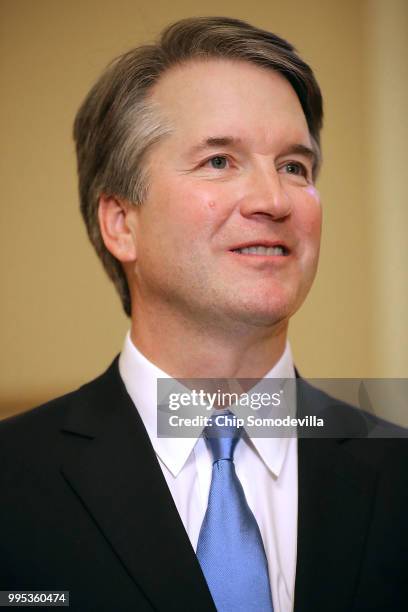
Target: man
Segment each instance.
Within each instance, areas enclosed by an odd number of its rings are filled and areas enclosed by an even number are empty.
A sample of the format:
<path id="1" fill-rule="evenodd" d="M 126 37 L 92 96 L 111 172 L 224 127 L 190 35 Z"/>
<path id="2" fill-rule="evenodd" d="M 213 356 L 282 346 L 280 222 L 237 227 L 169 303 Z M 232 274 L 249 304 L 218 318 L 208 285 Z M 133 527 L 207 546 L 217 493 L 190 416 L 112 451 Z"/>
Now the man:
<path id="1" fill-rule="evenodd" d="M 358 610 L 402 610 L 407 596 L 402 564 L 406 554 L 406 446 L 402 440 L 251 438 L 244 434 L 231 454 L 228 487 L 217 491 L 227 509 L 235 490 L 241 497 L 237 515 L 243 527 L 242 511 L 258 541 L 247 546 L 238 528 L 224 541 L 234 512 L 217 515 L 225 524 L 210 545 L 211 519 L 216 500 L 212 447 L 207 438 L 161 438 L 156 435 L 157 378 L 295 378 L 295 372 L 287 337 L 288 321 L 307 296 L 317 268 L 322 212 L 315 182 L 320 160 L 321 94 L 312 72 L 286 41 L 242 22 L 221 17 L 183 20 L 166 29 L 157 44 L 129 51 L 108 68 L 90 92 L 77 115 L 74 133 L 77 146 L 81 208 L 92 243 L 117 289 L 132 325 L 121 355 L 100 378 L 70 394 L 1 425 L 2 526 L 0 587 L 4 590 L 70 590 L 71 608 L 78 610 L 219 610 L 331 611 Z M 325 410 L 331 400 L 323 394 L 301 384 L 297 399 L 299 414 Z M 248 596 L 248 585 L 257 590 L 265 571 L 263 593 Z M 215 564 L 222 580 L 214 584 L 210 564 Z M 228 546 L 242 554 L 238 568 Z M 259 579 L 248 579 L 259 561 Z M 355 414 L 345 405 L 345 415 Z"/>

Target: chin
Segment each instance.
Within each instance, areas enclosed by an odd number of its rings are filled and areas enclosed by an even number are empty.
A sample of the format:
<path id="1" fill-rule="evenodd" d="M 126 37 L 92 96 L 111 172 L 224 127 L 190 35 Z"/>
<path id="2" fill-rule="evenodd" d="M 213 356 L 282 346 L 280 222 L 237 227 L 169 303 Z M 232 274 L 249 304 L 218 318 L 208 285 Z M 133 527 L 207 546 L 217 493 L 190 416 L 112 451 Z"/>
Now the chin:
<path id="1" fill-rule="evenodd" d="M 229 314 L 230 318 L 243 324 L 258 327 L 272 327 L 282 323 L 287 323 L 289 319 L 298 308 L 296 304 L 283 300 L 269 300 L 267 301 L 256 301 L 252 300 L 243 304 L 238 309 L 236 304 Z"/>

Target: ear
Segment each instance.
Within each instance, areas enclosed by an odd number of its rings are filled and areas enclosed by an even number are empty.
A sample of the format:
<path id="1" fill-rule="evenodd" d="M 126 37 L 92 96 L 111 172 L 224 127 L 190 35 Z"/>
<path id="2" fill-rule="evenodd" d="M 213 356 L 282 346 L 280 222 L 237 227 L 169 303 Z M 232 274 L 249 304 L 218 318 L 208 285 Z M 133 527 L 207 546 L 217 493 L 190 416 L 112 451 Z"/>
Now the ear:
<path id="1" fill-rule="evenodd" d="M 127 201 L 115 196 L 108 196 L 102 195 L 99 200 L 98 209 L 98 216 L 100 229 L 105 246 L 114 257 L 123 263 L 128 262 L 135 261 L 137 256 L 135 224 L 135 205 Z"/>

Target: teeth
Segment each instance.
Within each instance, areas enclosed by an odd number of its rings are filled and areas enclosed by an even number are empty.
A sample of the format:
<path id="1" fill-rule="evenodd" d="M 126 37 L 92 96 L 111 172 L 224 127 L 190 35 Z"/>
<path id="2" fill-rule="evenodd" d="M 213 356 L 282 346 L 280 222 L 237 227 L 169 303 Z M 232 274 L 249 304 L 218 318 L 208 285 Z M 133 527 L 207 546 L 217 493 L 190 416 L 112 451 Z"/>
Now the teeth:
<path id="1" fill-rule="evenodd" d="M 279 246 L 274 247 L 256 246 L 252 247 L 247 247 L 239 249 L 236 249 L 236 253 L 237 252 L 244 254 L 264 255 L 269 256 L 280 256 L 284 255 L 284 251 L 283 247 Z"/>

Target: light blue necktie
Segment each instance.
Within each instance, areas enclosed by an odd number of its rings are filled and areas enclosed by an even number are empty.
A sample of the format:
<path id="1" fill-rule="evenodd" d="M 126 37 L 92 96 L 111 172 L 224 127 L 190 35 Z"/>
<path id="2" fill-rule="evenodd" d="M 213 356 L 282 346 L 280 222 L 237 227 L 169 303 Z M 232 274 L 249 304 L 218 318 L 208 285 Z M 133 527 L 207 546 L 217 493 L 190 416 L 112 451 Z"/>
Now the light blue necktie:
<path id="1" fill-rule="evenodd" d="M 228 412 L 229 420 L 228 425 L 216 425 L 213 417 L 212 425 L 204 430 L 204 434 L 208 440 L 214 462 L 207 510 L 201 527 L 197 549 L 197 556 L 218 612 L 274 612 L 269 581 L 267 561 L 259 529 L 254 516 L 247 503 L 242 486 L 236 474 L 233 459 L 234 451 L 242 429 L 230 424 L 232 415 Z M 223 421 L 227 419 L 217 419 Z"/>

